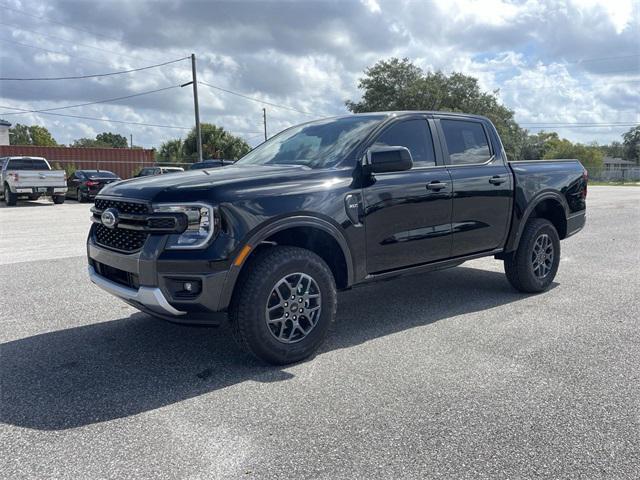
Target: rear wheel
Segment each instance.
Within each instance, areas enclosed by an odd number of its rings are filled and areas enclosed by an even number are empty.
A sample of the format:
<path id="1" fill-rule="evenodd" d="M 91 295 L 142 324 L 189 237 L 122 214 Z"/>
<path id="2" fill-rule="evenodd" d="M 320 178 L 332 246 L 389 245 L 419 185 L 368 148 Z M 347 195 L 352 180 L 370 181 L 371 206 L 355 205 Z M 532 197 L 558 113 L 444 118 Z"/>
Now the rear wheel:
<path id="1" fill-rule="evenodd" d="M 296 247 L 272 247 L 255 255 L 245 267 L 245 272 L 238 281 L 230 309 L 230 320 L 234 336 L 241 348 L 267 363 L 284 364 L 296 362 L 308 357 L 316 351 L 324 340 L 336 314 L 337 298 L 334 278 L 328 266 L 319 256 L 308 250 Z"/>
<path id="2" fill-rule="evenodd" d="M 79 187 L 77 190 L 77 201 L 80 203 L 84 203 L 86 200 L 86 198 L 80 189 Z"/>
<path id="3" fill-rule="evenodd" d="M 40 195 L 38 194 L 30 194 L 28 198 L 30 199 L 28 200 L 34 201 L 38 200 L 40 197 Z"/>
<path id="4" fill-rule="evenodd" d="M 528 293 L 534 293 L 541 292 L 547 289 L 554 279 L 558 269 L 560 258 L 560 242 L 558 234 L 554 226 L 548 220 L 535 218 L 530 220 L 525 227 L 518 249 L 504 259 L 505 272 L 510 284 L 520 291 Z"/>
<path id="5" fill-rule="evenodd" d="M 15 206 L 17 203 L 17 194 L 12 192 L 7 184 L 5 184 L 4 189 L 4 199 L 7 206 Z"/>
<path id="6" fill-rule="evenodd" d="M 53 199 L 53 203 L 56 204 L 63 204 L 65 200 L 65 196 L 63 195 L 56 195 L 52 197 Z"/>

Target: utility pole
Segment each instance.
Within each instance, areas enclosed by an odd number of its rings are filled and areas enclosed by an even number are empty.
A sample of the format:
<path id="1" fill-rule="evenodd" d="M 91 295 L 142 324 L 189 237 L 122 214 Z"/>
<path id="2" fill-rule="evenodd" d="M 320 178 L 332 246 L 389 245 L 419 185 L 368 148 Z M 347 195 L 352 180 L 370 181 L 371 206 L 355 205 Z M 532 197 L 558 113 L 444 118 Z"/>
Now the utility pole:
<path id="1" fill-rule="evenodd" d="M 267 125 L 266 112 L 266 108 L 263 108 L 263 115 L 264 133 L 264 140 L 267 141 Z"/>
<path id="2" fill-rule="evenodd" d="M 199 111 L 198 94 L 197 85 L 196 62 L 195 54 L 191 54 L 192 72 L 193 95 L 194 99 L 194 104 L 195 118 L 197 141 L 197 145 L 198 161 L 202 162 L 203 158 L 202 153 L 202 143 L 200 122 Z"/>

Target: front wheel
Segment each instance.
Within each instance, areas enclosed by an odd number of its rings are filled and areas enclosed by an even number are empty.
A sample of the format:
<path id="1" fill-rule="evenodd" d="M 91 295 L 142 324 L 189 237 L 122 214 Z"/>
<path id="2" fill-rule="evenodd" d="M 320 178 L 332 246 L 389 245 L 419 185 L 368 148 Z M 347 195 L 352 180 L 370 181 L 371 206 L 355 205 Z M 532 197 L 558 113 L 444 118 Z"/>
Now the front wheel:
<path id="1" fill-rule="evenodd" d="M 257 253 L 246 265 L 234 293 L 229 314 L 234 337 L 241 348 L 268 363 L 281 365 L 300 361 L 312 355 L 324 340 L 336 314 L 337 298 L 335 282 L 331 270 L 319 256 L 308 250 L 296 247 L 275 246 Z"/>
<path id="2" fill-rule="evenodd" d="M 553 224 L 545 219 L 533 218 L 526 225 L 517 250 L 504 259 L 505 273 L 511 285 L 520 291 L 528 293 L 538 293 L 546 290 L 554 279 L 559 266 L 560 256 L 560 243 L 559 236 Z"/>

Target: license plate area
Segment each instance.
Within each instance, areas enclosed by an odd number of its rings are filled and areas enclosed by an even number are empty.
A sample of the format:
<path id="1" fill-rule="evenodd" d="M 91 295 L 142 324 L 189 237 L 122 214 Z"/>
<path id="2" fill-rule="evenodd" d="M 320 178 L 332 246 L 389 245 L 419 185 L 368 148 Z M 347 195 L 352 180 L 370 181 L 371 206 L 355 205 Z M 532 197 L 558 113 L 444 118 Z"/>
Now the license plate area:
<path id="1" fill-rule="evenodd" d="M 46 193 L 48 191 L 47 187 L 37 187 L 36 190 L 37 193 Z"/>

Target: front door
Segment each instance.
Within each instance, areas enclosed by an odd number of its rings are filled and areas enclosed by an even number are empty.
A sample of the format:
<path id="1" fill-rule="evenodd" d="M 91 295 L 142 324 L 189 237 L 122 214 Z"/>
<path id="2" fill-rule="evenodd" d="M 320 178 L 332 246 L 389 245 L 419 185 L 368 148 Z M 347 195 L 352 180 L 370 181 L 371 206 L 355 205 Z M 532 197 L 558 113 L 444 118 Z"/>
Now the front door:
<path id="1" fill-rule="evenodd" d="M 366 236 L 367 272 L 371 274 L 448 258 L 451 253 L 452 238 L 451 233 L 452 186 L 447 168 L 441 164 L 437 164 L 430 126 L 425 118 L 414 118 L 393 123 L 382 132 L 375 141 L 375 145 L 404 146 L 410 150 L 414 163 L 412 170 L 398 172 L 376 173 L 363 191 Z"/>

